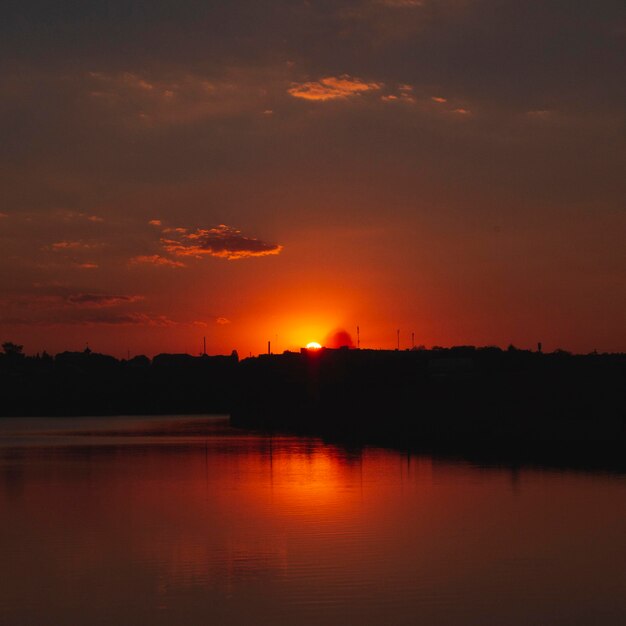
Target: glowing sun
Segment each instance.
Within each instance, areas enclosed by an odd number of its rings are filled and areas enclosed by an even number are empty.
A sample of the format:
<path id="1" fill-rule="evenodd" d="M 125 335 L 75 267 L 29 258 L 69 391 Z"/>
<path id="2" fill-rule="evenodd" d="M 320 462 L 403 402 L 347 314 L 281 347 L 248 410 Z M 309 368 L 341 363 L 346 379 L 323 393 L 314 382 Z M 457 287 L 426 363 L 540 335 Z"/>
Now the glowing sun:
<path id="1" fill-rule="evenodd" d="M 309 342 L 306 346 L 307 349 L 310 350 L 318 350 L 322 348 L 321 344 L 320 344 L 317 342 Z"/>

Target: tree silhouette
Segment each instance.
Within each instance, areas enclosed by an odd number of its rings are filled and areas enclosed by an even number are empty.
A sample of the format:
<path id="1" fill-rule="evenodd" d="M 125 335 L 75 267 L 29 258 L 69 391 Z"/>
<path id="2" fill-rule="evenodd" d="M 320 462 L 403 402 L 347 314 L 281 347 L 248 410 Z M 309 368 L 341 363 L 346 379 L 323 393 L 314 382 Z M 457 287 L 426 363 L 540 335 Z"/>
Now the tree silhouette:
<path id="1" fill-rule="evenodd" d="M 23 356 L 23 346 L 14 343 L 9 341 L 2 343 L 2 347 L 6 355 L 11 356 L 11 355 L 16 356 Z"/>

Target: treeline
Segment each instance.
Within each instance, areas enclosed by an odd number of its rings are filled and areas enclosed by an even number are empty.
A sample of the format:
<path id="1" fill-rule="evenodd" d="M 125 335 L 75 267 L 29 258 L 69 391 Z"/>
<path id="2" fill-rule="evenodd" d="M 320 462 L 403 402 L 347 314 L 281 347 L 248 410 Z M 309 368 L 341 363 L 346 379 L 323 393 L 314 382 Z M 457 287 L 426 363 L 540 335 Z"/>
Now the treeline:
<path id="1" fill-rule="evenodd" d="M 232 392 L 238 360 L 235 352 L 231 356 L 195 357 L 184 354 L 160 354 L 151 360 L 144 356 L 138 356 L 128 360 L 119 360 L 111 356 L 92 352 L 63 352 L 53 357 L 49 355 L 24 356 L 20 351 L 10 349 L 0 356 L 0 416 L 110 415 L 123 414 L 229 413 L 232 402 Z"/>
<path id="2" fill-rule="evenodd" d="M 626 469 L 626 354 L 573 355 L 560 351 L 549 354 L 511 349 L 459 347 L 448 349 L 405 351 L 343 350 L 245 360 L 240 364 L 238 376 L 239 392 L 236 397 L 231 420 L 234 425 L 300 432 L 359 444 L 370 443 L 434 452 L 473 454 L 480 460 L 578 465 L 583 461 L 590 465 Z"/>
<path id="3" fill-rule="evenodd" d="M 573 355 L 560 351 L 547 354 L 515 349 L 462 347 L 403 351 L 356 350 L 340 349 L 266 355 L 239 361 L 236 353 L 226 356 L 157 355 L 153 360 L 141 356 L 126 361 L 91 352 L 66 352 L 56 355 L 24 356 L 18 346 L 8 343 L 0 357 L 0 416 L 219 413 L 230 414 L 233 426 L 311 434 L 358 444 L 371 443 L 466 455 L 469 451 L 482 457 L 572 463 L 584 462 L 626 469 L 626 354 Z"/>

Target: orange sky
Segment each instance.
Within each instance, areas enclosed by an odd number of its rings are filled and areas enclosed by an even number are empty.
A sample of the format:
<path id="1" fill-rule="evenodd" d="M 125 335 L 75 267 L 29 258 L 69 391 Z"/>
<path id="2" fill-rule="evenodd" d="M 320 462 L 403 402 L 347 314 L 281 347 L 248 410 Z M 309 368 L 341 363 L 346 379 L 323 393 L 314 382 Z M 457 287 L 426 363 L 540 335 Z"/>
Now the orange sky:
<path id="1" fill-rule="evenodd" d="M 184 2 L 167 12 L 159 3 L 145 12 L 101 11 L 96 1 L 55 13 L 44 0 L 34 0 L 10 8 L 1 28 L 0 183 L 0 340 L 24 343 L 27 352 L 91 348 L 117 355 L 201 351 L 204 335 L 209 353 L 250 353 L 297 348 L 342 327 L 354 336 L 359 324 L 363 347 L 394 348 L 399 327 L 402 347 L 417 345 L 489 344 L 580 351 L 626 351 L 626 286 L 624 153 L 623 32 L 618 2 L 592 9 L 560 0 L 553 3 L 440 0 L 409 3 L 363 0 L 294 4 L 240 0 L 222 7 Z"/>

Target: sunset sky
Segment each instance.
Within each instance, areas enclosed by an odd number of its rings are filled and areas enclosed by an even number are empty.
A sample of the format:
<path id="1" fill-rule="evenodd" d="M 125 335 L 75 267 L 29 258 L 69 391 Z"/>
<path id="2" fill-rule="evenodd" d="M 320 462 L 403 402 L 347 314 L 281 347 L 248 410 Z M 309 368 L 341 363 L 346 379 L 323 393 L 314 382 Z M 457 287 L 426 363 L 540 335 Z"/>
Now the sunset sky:
<path id="1" fill-rule="evenodd" d="M 354 338 L 359 324 L 362 347 L 393 348 L 400 328 L 402 348 L 415 344 L 450 346 L 464 344 L 559 348 L 575 351 L 626 351 L 626 66 L 626 9 L 622 0 L 575 2 L 568 0 L 233 0 L 227 3 L 191 0 L 7 0 L 0 23 L 0 339 L 24 344 L 26 352 L 91 349 L 116 355 L 201 351 L 205 335 L 208 353 L 255 353 L 297 348 L 343 327 Z"/>

